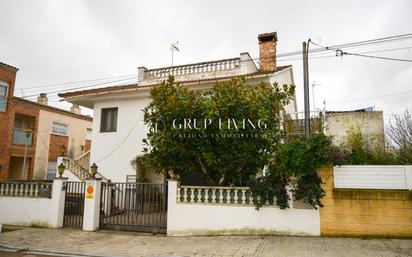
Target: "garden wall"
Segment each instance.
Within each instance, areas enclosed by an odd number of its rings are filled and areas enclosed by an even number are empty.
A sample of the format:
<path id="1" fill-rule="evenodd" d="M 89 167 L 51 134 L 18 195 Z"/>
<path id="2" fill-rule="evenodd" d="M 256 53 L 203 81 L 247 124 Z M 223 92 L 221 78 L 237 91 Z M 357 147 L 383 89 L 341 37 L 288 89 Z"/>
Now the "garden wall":
<path id="1" fill-rule="evenodd" d="M 395 189 L 394 190 L 376 189 L 338 189 L 334 188 L 333 167 L 320 169 L 319 173 L 325 183 L 323 187 L 326 192 L 326 196 L 322 200 L 324 206 L 320 211 L 320 230 L 322 236 L 360 236 L 383 237 L 412 237 L 412 191 Z"/>
<path id="2" fill-rule="evenodd" d="M 60 179 L 55 179 L 53 183 L 47 182 L 15 181 L 17 182 L 4 181 L 0 181 L 0 224 L 23 226 L 34 226 L 55 228 L 62 227 L 65 198 L 64 184 L 66 180 Z"/>
<path id="3" fill-rule="evenodd" d="M 320 235 L 320 226 L 319 211 L 308 207 L 301 203 L 294 204 L 291 199 L 289 204 L 291 208 L 283 210 L 273 205 L 266 205 L 258 210 L 253 205 L 249 188 L 223 187 L 211 187 L 185 186 L 177 187 L 177 181 L 169 181 L 168 194 L 167 231 L 167 236 L 186 235 L 236 235 L 240 234 L 257 235 L 274 235 L 278 234 L 289 235 Z"/>

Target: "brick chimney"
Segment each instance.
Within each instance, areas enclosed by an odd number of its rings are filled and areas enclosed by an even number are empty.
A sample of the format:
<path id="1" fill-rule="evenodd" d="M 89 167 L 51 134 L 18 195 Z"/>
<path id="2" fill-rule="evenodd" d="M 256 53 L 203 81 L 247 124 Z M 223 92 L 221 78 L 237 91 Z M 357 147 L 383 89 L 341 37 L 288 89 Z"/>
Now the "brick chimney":
<path id="1" fill-rule="evenodd" d="M 77 114 L 81 114 L 81 111 L 79 105 L 75 104 L 72 104 L 71 108 L 70 106 L 70 112 Z"/>
<path id="2" fill-rule="evenodd" d="M 258 37 L 259 42 L 260 62 L 260 70 L 265 71 L 276 71 L 276 51 L 277 37 L 277 33 L 275 32 L 271 32 L 273 33 L 269 33 L 259 34 Z"/>
<path id="3" fill-rule="evenodd" d="M 48 105 L 48 101 L 47 94 L 45 93 L 40 93 L 40 94 L 37 99 L 37 103 L 40 104 L 44 105 Z"/>

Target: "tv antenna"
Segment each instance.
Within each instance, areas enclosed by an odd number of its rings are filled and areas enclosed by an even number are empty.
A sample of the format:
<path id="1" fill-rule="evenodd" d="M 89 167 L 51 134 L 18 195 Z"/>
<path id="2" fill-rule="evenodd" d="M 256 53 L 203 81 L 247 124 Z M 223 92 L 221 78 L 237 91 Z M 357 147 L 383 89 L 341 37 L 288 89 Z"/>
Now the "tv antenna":
<path id="1" fill-rule="evenodd" d="M 175 41 L 177 42 L 171 44 L 170 47 L 172 59 L 171 66 L 173 66 L 174 56 L 174 51 L 180 52 L 180 49 L 178 47 L 179 41 Z"/>

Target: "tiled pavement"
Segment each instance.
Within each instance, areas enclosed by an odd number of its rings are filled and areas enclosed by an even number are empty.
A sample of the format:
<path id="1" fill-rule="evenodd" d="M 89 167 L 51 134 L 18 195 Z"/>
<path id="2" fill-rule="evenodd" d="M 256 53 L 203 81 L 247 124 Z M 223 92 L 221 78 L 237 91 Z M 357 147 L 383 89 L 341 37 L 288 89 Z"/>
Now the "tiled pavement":
<path id="1" fill-rule="evenodd" d="M 264 257 L 309 256 L 317 257 L 326 256 L 342 256 L 346 257 L 369 256 L 389 257 L 396 256 L 412 256 L 412 240 L 402 239 L 374 239 L 303 237 L 275 236 L 260 237 L 256 236 L 227 236 L 193 237 L 176 237 L 154 236 L 135 233 L 117 232 L 113 231 L 83 232 L 79 230 L 64 229 L 17 228 L 16 230 L 0 234 L 0 244 L 17 247 L 75 254 L 109 256 L 173 256 L 242 257 L 251 257 L 260 256 Z"/>

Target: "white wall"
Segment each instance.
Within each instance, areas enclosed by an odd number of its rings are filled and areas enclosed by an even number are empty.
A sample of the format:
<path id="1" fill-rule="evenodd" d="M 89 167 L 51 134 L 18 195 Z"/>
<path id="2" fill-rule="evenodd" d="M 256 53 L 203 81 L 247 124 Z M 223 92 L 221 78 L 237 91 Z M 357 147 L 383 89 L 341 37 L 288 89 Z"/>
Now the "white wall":
<path id="1" fill-rule="evenodd" d="M 49 215 L 51 203 L 51 199 L 45 198 L 34 198 L 12 197 L 0 197 L 0 223 L 5 224 L 11 225 L 28 226 L 37 225 L 35 226 L 49 227 Z"/>
<path id="2" fill-rule="evenodd" d="M 168 198 L 167 227 L 167 234 L 171 236 L 184 235 L 218 235 L 241 234 L 274 234 L 297 235 L 307 235 L 320 236 L 320 217 L 319 210 L 309 209 L 293 209 L 293 208 L 282 210 L 276 207 L 264 207 L 257 211 L 254 206 L 218 205 L 213 205 L 186 203 L 176 203 L 176 181 L 169 181 Z"/>
<path id="3" fill-rule="evenodd" d="M 149 98 L 136 98 L 134 99 L 126 99 L 101 102 L 96 102 L 94 106 L 94 117 L 92 137 L 91 159 L 90 163 L 95 163 L 99 166 L 98 171 L 104 176 L 114 182 L 126 182 L 126 175 L 133 175 L 136 173 L 130 164 L 130 162 L 133 158 L 142 153 L 143 147 L 142 139 L 146 137 L 147 129 L 143 121 L 143 114 L 142 109 L 149 104 Z M 100 132 L 100 126 L 101 108 L 118 107 L 118 111 L 117 132 Z"/>
<path id="4" fill-rule="evenodd" d="M 293 71 L 291 67 L 276 73 L 272 76 L 269 79 L 269 83 L 272 84 L 276 82 L 280 85 L 278 86 L 283 86 L 283 84 L 294 85 Z M 291 100 L 289 104 L 285 106 L 285 110 L 287 113 L 291 113 L 293 114 L 297 112 L 296 95 L 295 95 L 293 100 Z M 293 115 L 291 116 L 295 118 Z"/>
<path id="5" fill-rule="evenodd" d="M 125 93 L 103 97 L 94 101 L 94 111 L 91 156 L 91 164 L 95 162 L 99 167 L 98 171 L 104 176 L 114 182 L 126 182 L 126 175 L 132 175 L 136 173 L 130 164 L 130 162 L 133 158 L 142 153 L 143 145 L 142 141 L 146 136 L 148 130 L 143 121 L 143 113 L 141 110 L 150 103 L 149 91 L 140 95 L 131 93 L 129 94 Z M 100 132 L 100 124 L 101 108 L 118 107 L 118 111 L 117 132 Z M 277 82 L 281 85 L 285 84 L 293 84 L 292 69 L 290 68 L 279 72 L 271 77 L 257 78 L 253 78 L 247 81 L 249 83 L 258 83 L 262 81 Z M 191 86 L 192 89 L 198 89 L 209 88 L 213 86 L 215 82 L 209 82 Z M 289 112 L 296 112 L 295 104 L 293 101 L 285 108 Z M 163 176 L 159 175 L 152 178 L 152 182 L 162 182 Z"/>
<path id="6" fill-rule="evenodd" d="M 62 227 L 65 201 L 65 194 L 64 187 L 65 179 L 55 179 L 53 185 L 52 194 L 52 198 L 17 197 L 4 196 L 0 196 L 0 224 L 23 226 L 36 226 L 52 228 L 57 228 Z"/>

